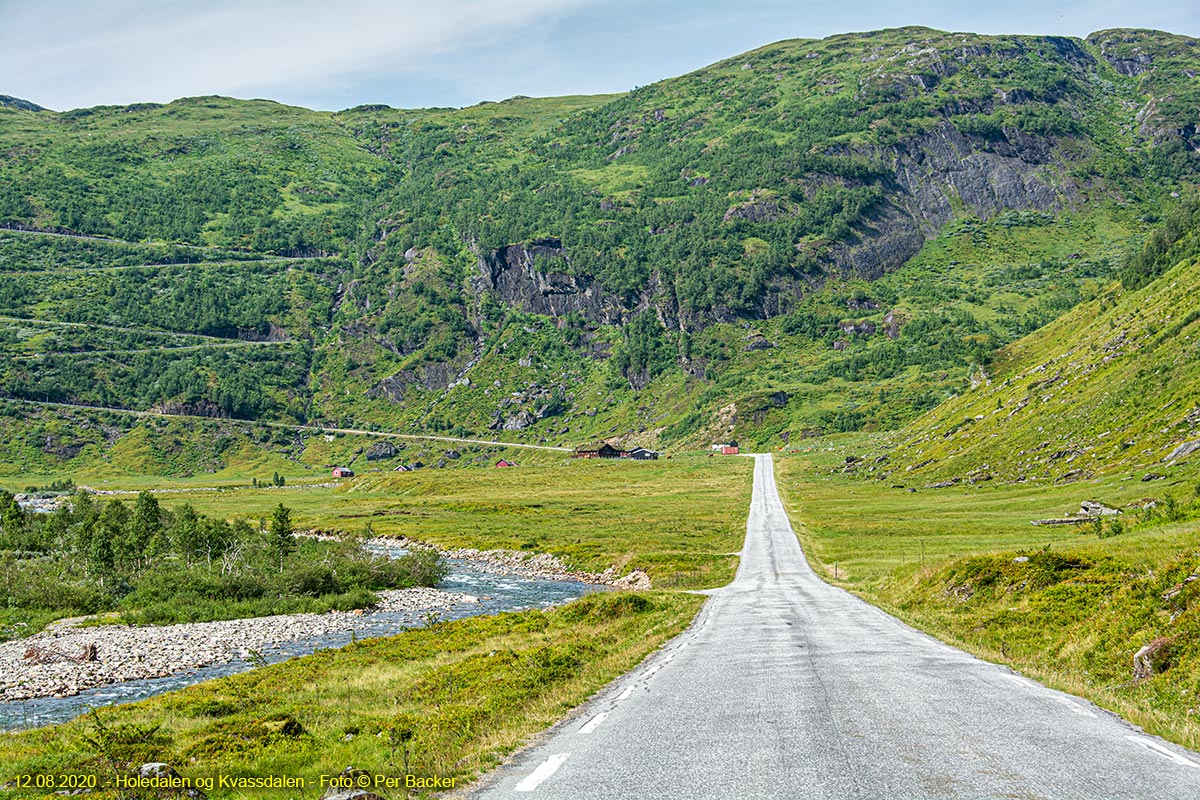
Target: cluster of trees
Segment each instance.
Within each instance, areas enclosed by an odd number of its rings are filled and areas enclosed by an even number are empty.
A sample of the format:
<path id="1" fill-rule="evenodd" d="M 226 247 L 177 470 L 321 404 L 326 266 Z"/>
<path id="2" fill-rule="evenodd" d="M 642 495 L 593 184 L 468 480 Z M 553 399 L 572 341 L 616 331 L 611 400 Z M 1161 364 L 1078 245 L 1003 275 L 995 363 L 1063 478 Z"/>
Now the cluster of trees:
<path id="1" fill-rule="evenodd" d="M 612 367 L 638 389 L 658 375 L 670 369 L 676 363 L 677 353 L 676 348 L 667 338 L 653 311 L 646 311 L 634 318 L 624 329 L 624 337 L 614 353 Z"/>
<path id="2" fill-rule="evenodd" d="M 850 381 L 879 380 L 894 377 L 913 365 L 925 370 L 960 370 L 966 365 L 990 365 L 995 350 L 997 337 L 991 327 L 962 309 L 952 309 L 941 312 L 926 313 L 904 325 L 898 339 L 878 341 L 868 348 L 853 348 L 841 357 L 828 360 L 814 371 L 813 382 L 839 378 Z"/>
<path id="3" fill-rule="evenodd" d="M 210 413 L 240 418 L 284 416 L 303 421 L 309 401 L 306 390 L 311 351 L 309 336 L 315 327 L 329 324 L 334 280 L 344 265 L 335 259 L 314 259 L 301 262 L 242 262 L 66 272 L 12 276 L 0 282 L 0 315 L 19 317 L 48 316 L 58 321 L 101 326 L 12 326 L 0 330 L 0 347 L 23 357 L 0 360 L 0 394 L 24 399 L 143 409 L 168 400 Z M 68 264 L 122 266 L 128 260 L 184 255 L 209 252 L 17 234 L 0 237 L 0 260 L 24 258 L 31 246 L 40 259 L 64 258 Z M 235 340 L 267 337 L 279 325 L 296 338 L 287 346 L 225 346 L 206 337 Z M 15 330 L 37 330 L 36 356 Z"/>
<path id="4" fill-rule="evenodd" d="M 304 343 L 294 346 L 207 348 L 174 353 L 168 349 L 124 354 L 56 354 L 34 359 L 0 361 L 0 394 L 29 400 L 63 402 L 106 407 L 146 408 L 166 400 L 185 404 L 195 413 L 219 415 L 242 419 L 303 414 L 309 348 Z"/>
<path id="5" fill-rule="evenodd" d="M 33 514 L 22 509 L 11 494 L 0 491 L 0 574 L 8 619 L 120 610 L 141 621 L 160 622 L 245 616 L 294 610 L 361 607 L 373 601 L 373 590 L 435 584 L 445 577 L 446 567 L 435 551 L 418 551 L 398 560 L 369 555 L 357 541 L 323 542 L 295 537 L 290 509 L 280 503 L 266 520 L 226 519 L 204 515 L 187 503 L 168 511 L 151 493 L 141 492 L 131 505 L 115 498 L 102 502 L 82 491 L 51 514 Z"/>
<path id="6" fill-rule="evenodd" d="M 1185 198 L 1167 214 L 1165 218 L 1143 245 L 1142 249 L 1130 258 L 1120 275 L 1123 285 L 1129 289 L 1138 289 L 1147 284 L 1182 260 L 1200 253 L 1200 196 L 1193 194 Z"/>
<path id="7" fill-rule="evenodd" d="M 116 240 L 108 241 L 86 238 L 46 236 L 7 230 L 0 226 L 0 271 L 19 271 L 103 268 L 134 266 L 151 263 L 170 264 L 188 264 L 218 261 L 253 260 L 261 258 L 259 254 L 242 250 L 162 244 L 140 244 Z"/>
<path id="8" fill-rule="evenodd" d="M 278 471 L 274 472 L 270 482 L 262 481 L 261 482 L 256 478 L 252 478 L 252 485 L 255 489 L 261 486 L 268 486 L 283 487 L 286 482 L 284 477 Z"/>
<path id="9" fill-rule="evenodd" d="M 159 329 L 234 339 L 251 334 L 267 335 L 272 321 L 284 322 L 290 309 L 288 302 L 292 276 L 286 264 L 275 262 L 260 263 L 131 268 L 102 272 L 61 274 L 49 279 L 41 274 L 6 277 L 0 297 L 0 313 L 12 316 L 32 316 L 30 306 L 47 303 L 61 321 Z M 314 280 L 332 280 L 321 275 L 322 262 L 307 265 Z"/>
<path id="10" fill-rule="evenodd" d="M 282 572 L 285 559 L 296 545 L 289 510 L 282 503 L 274 509 L 269 524 L 256 526 L 242 518 L 228 521 L 198 513 L 188 502 L 173 511 L 164 510 L 150 492 L 141 492 L 131 506 L 115 498 L 101 504 L 88 492 L 75 493 L 69 506 L 64 505 L 50 515 L 37 515 L 24 512 L 11 494 L 0 491 L 0 550 L 31 555 L 55 555 L 67 557 L 83 568 L 83 575 L 102 584 L 115 581 L 134 582 L 142 574 L 167 565 L 181 564 L 185 570 L 202 567 L 209 572 L 231 573 L 254 566 L 264 556 Z"/>

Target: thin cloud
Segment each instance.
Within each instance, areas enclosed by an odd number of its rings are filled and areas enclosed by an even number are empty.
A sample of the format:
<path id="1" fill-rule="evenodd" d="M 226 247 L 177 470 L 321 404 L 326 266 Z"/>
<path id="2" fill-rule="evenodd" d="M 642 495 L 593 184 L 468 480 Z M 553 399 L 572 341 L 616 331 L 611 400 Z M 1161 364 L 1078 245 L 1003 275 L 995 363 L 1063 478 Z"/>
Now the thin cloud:
<path id="1" fill-rule="evenodd" d="M 0 75 L 6 76 L 3 90 L 56 108 L 150 100 L 163 101 L 194 94 L 261 94 L 345 88 L 355 75 L 370 72 L 400 73 L 461 49 L 488 45 L 527 26 L 556 17 L 593 0 L 470 0 L 454 2 L 347 0 L 333 3 L 316 0 L 262 0 L 250 7 L 237 0 L 220 0 L 202 5 L 176 1 L 151 4 L 129 0 L 101 4 L 66 0 L 44 3 L 4 3 L 0 9 L 5 20 L 0 37 Z M 519 54 L 498 52 L 499 58 L 513 58 Z"/>
<path id="2" fill-rule="evenodd" d="M 328 110 L 377 101 L 399 106 L 460 105 L 512 96 L 614 92 L 677 75 L 779 39 L 911 25 L 984 33 L 1050 33 L 1080 36 L 1107 27 L 1155 27 L 1193 36 L 1200 32 L 1200 7 L 1192 0 L 1069 0 L 1055 5 L 1036 0 L 1012 0 L 1004 4 L 965 5 L 959 0 L 939 0 L 903 5 L 881 0 L 836 4 L 821 0 L 631 0 L 254 0 L 0 0 L 0 93 L 13 94 L 54 108 L 169 100 L 188 95 L 215 94 L 268 98 Z"/>

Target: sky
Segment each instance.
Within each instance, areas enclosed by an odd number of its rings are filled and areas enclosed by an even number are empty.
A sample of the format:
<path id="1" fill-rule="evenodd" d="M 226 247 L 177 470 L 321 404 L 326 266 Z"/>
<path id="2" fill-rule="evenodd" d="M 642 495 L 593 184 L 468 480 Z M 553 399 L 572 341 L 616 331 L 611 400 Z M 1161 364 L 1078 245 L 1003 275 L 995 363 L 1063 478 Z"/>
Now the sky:
<path id="1" fill-rule="evenodd" d="M 983 33 L 1035 33 L 1080 36 L 1111 27 L 1145 27 L 1200 37 L 1200 2 L 1193 0 L 1123 0 L 968 2 L 949 0 L 898 3 L 875 0 L 642 0 L 131 0 L 0 0 L 0 91 L 57 110 L 105 104 L 165 102 L 181 97 L 210 94 L 269 99 L 327 111 L 376 102 L 396 107 L 462 106 L 519 95 L 540 96 L 617 92 L 676 76 L 774 41 L 909 25 Z"/>

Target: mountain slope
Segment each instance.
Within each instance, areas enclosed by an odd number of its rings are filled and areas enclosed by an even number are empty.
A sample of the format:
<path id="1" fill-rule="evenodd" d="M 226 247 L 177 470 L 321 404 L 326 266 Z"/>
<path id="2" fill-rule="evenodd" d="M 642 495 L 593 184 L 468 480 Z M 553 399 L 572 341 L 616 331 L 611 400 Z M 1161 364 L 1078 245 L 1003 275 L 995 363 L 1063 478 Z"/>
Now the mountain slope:
<path id="1" fill-rule="evenodd" d="M 1185 258 L 1137 291 L 1114 287 L 1004 350 L 990 378 L 978 374 L 970 390 L 938 407 L 902 432 L 902 441 L 881 464 L 863 469 L 919 480 L 997 478 L 1010 481 L 1070 481 L 1123 472 L 1137 478 L 1166 474 L 1200 450 L 1200 408 L 1195 399 L 1200 376 L 1196 354 L 1200 343 L 1200 247 L 1196 238 L 1200 207 L 1189 205 L 1174 245 L 1165 249 Z M 1159 250 L 1157 236 L 1147 246 L 1147 251 Z"/>
<path id="2" fill-rule="evenodd" d="M 504 435 L 527 441 L 571 444 L 602 437 L 672 446 L 713 436 L 736 436 L 761 447 L 828 431 L 895 428 L 952 394 L 1001 347 L 1104 291 L 1172 191 L 1184 188 L 1200 166 L 1195 126 L 1199 56 L 1193 39 L 1153 31 L 1105 31 L 1088 37 L 984 36 L 907 28 L 776 44 L 621 96 L 514 99 L 462 109 L 401 110 L 369 105 L 330 115 L 271 103 L 211 97 L 58 113 L 0 106 L 0 225 L 122 237 L 138 245 L 13 234 L 0 237 L 2 347 L 21 356 L 0 366 L 2 395 L 134 408 L 161 407 L 245 418 Z"/>

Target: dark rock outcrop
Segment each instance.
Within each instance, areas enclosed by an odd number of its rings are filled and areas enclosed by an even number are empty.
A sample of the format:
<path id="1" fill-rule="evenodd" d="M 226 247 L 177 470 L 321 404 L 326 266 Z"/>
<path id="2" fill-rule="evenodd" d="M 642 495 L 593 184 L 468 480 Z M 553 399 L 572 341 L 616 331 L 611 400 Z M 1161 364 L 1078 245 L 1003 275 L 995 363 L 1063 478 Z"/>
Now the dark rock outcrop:
<path id="1" fill-rule="evenodd" d="M 749 201 L 733 206 L 726 211 L 723 218 L 726 223 L 734 220 L 744 220 L 752 222 L 770 222 L 779 219 L 785 215 L 785 211 L 776 200 L 754 196 Z"/>
<path id="2" fill-rule="evenodd" d="M 402 370 L 379 381 L 367 391 L 367 397 L 387 399 L 397 403 L 403 403 L 408 390 L 415 388 L 431 391 L 441 391 L 450 387 L 458 378 L 459 371 L 451 364 L 438 362 L 423 365 L 417 368 Z"/>
<path id="3" fill-rule="evenodd" d="M 866 216 L 849 237 L 833 245 L 826 258 L 838 272 L 874 279 L 901 266 L 955 216 L 955 205 L 985 220 L 1005 210 L 1059 211 L 1077 201 L 1079 192 L 1065 165 L 1055 163 L 1052 140 L 1027 134 L 1016 127 L 1005 127 L 1001 138 L 994 141 L 966 136 L 948 121 L 887 148 L 833 149 L 829 155 L 856 155 L 887 164 L 892 172 L 895 189 Z"/>
<path id="4" fill-rule="evenodd" d="M 851 335 L 873 336 L 876 333 L 877 327 L 875 323 L 868 321 L 848 321 L 840 324 L 839 329 L 844 333 Z"/>
<path id="5" fill-rule="evenodd" d="M 86 444 L 86 442 L 76 441 L 67 441 L 53 435 L 48 434 L 44 437 L 42 445 L 40 449 L 47 454 L 56 456 L 60 460 L 68 460 L 77 456 Z"/>
<path id="6" fill-rule="evenodd" d="M 622 308 L 619 298 L 610 295 L 588 277 L 570 274 L 564 269 L 545 269 L 547 265 L 569 266 L 569 260 L 558 239 L 542 239 L 523 244 L 513 244 L 483 253 L 478 262 L 479 276 L 472 281 L 476 292 L 495 291 L 506 304 L 526 312 L 559 317 L 575 312 L 595 321 L 611 324 L 620 322 Z"/>
<path id="7" fill-rule="evenodd" d="M 373 461 L 394 458 L 398 452 L 394 445 L 389 442 L 382 441 L 376 443 L 367 449 L 365 456 L 368 461 Z"/>
<path id="8" fill-rule="evenodd" d="M 229 418 L 230 414 L 214 403 L 206 401 L 188 402 L 164 401 L 154 405 L 149 409 L 150 413 L 168 416 L 195 416 L 217 418 Z"/>
<path id="9" fill-rule="evenodd" d="M 36 112 L 46 111 L 47 109 L 29 101 L 23 99 L 5 95 L 0 95 L 0 107 L 9 107 L 27 111 Z"/>

